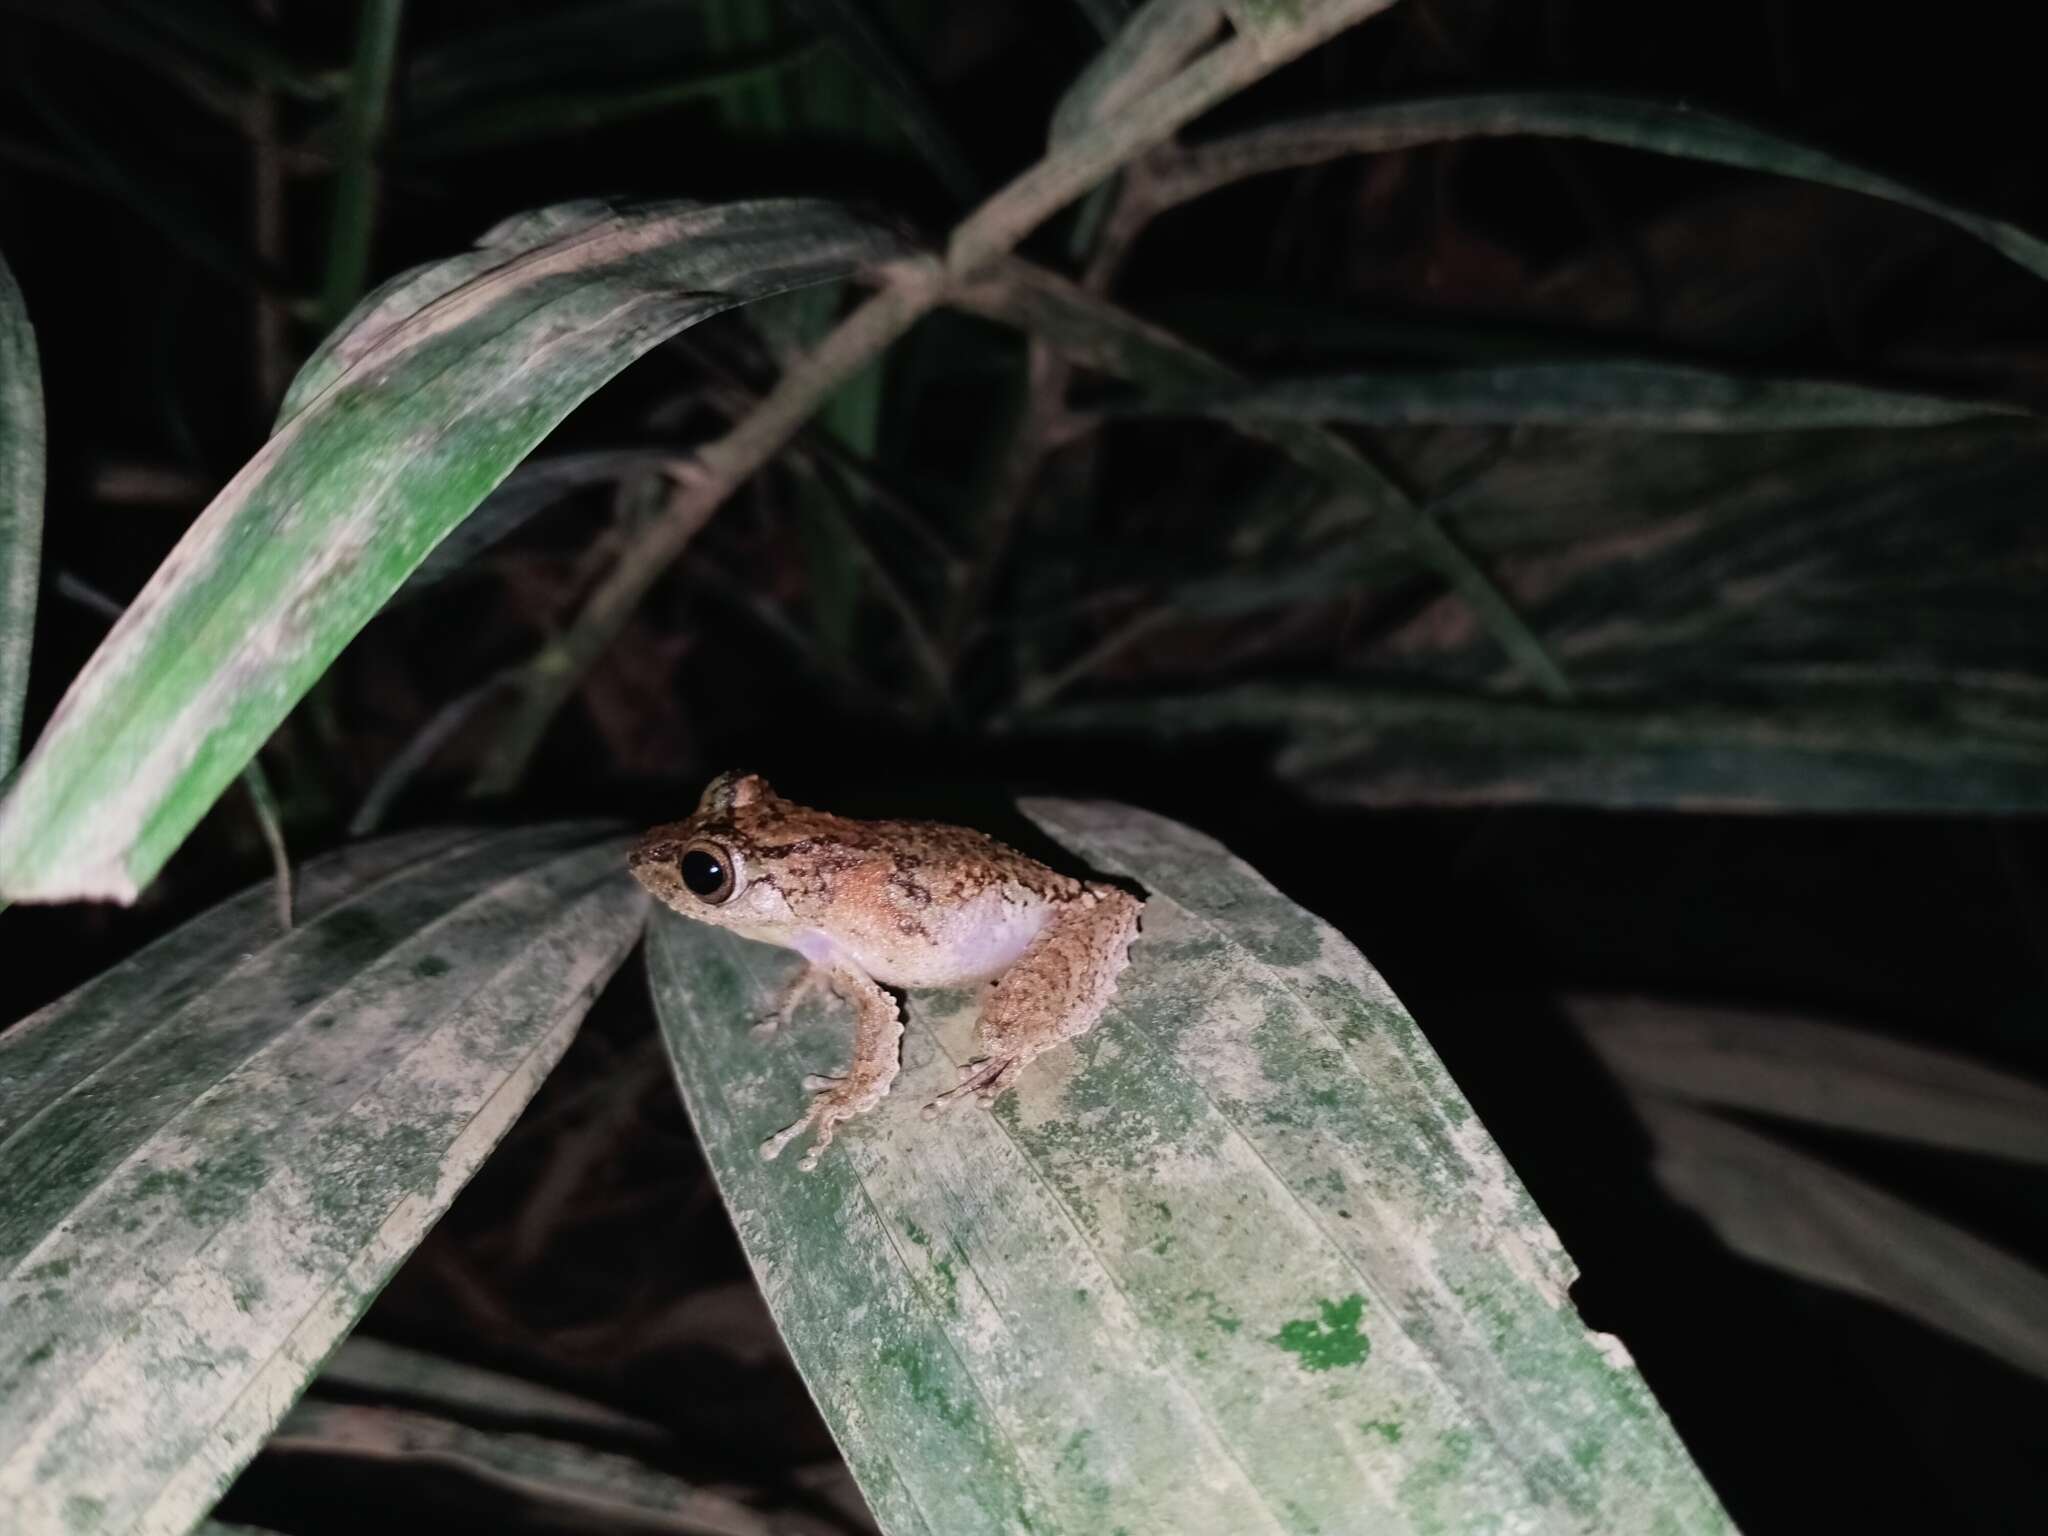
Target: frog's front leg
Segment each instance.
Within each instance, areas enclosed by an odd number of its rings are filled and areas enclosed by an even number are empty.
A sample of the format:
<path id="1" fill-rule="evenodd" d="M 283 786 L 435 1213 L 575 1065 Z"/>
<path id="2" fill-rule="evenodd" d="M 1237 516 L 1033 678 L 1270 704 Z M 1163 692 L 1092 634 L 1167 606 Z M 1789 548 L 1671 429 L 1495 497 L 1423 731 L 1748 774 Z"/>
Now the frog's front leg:
<path id="1" fill-rule="evenodd" d="M 834 972 L 824 965 L 807 962 L 803 969 L 780 991 L 768 1009 L 752 1028 L 755 1038 L 769 1039 L 789 1023 L 800 1006 L 815 994 L 844 995 L 837 983 Z"/>
<path id="2" fill-rule="evenodd" d="M 807 1171 L 815 1167 L 821 1153 L 832 1142 L 837 1125 L 875 1107 L 885 1096 L 898 1071 L 903 1024 L 897 1000 L 863 973 L 834 967 L 827 973 L 824 984 L 853 1003 L 857 1011 L 853 1058 L 844 1075 L 835 1079 L 806 1077 L 806 1088 L 819 1087 L 805 1116 L 762 1143 L 761 1157 L 771 1160 L 806 1128 L 815 1128 L 816 1138 L 798 1166 Z"/>
<path id="3" fill-rule="evenodd" d="M 1137 932 L 1142 902 L 1115 887 L 1091 886 L 1079 899 L 1059 907 L 1024 954 L 990 986 L 978 1026 L 985 1056 L 961 1067 L 959 1084 L 924 1107 L 928 1119 L 969 1093 L 988 1105 L 1011 1087 L 1026 1065 L 1044 1052 L 1091 1030 L 1107 1007 Z"/>

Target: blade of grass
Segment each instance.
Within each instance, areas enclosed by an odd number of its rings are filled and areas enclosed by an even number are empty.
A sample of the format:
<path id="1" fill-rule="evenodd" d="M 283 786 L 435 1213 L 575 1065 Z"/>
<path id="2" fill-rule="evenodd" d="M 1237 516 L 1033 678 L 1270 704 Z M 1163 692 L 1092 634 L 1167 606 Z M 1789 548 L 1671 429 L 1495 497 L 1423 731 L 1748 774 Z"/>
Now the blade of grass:
<path id="1" fill-rule="evenodd" d="M 1730 1107 L 1808 1124 L 2048 1165 L 2048 1089 L 1963 1057 L 1859 1029 L 1797 1015 L 1705 1006 L 1656 998 L 1582 995 L 1564 999 L 1565 1012 L 1607 1066 L 1633 1093 L 1645 1091 L 1686 1102 Z"/>
<path id="2" fill-rule="evenodd" d="M 343 109 L 341 136 L 333 184 L 325 274 L 320 303 L 321 318 L 330 325 L 341 319 L 361 295 L 366 284 L 375 218 L 377 154 L 389 114 L 404 0 L 363 0 L 358 13 L 355 52 Z"/>
<path id="3" fill-rule="evenodd" d="M 0 894 L 24 899 L 132 899 L 289 709 L 430 550 L 572 408 L 646 349 L 711 314 L 770 292 L 835 277 L 894 252 L 894 239 L 826 203 L 794 201 L 709 206 L 669 203 L 616 212 L 587 204 L 508 221 L 475 253 L 404 276 L 365 301 L 355 322 L 317 351 L 288 395 L 278 432 L 200 517 L 79 676 L 0 808 Z"/>
<path id="4" fill-rule="evenodd" d="M 990 276 L 958 291 L 955 304 L 1038 336 L 1092 368 L 1167 394 L 1230 384 L 1236 378 L 1227 367 L 1192 346 L 1055 275 L 1013 259 Z M 1443 577 L 1473 610 L 1490 636 L 1538 687 L 1555 700 L 1571 696 L 1566 676 L 1510 602 L 1450 534 L 1347 442 L 1320 428 L 1299 423 L 1239 423 L 1241 430 L 1267 441 L 1333 486 L 1352 494 L 1396 526 L 1416 556 Z"/>
<path id="5" fill-rule="evenodd" d="M 1941 426 L 1987 416 L 2027 416 L 2025 407 L 1817 379 L 1754 377 L 1712 369 L 1624 359 L 1530 363 L 1423 371 L 1381 371 L 1265 381 L 1175 395 L 1155 395 L 1110 407 L 1118 415 L 1191 415 L 1269 422 L 1335 422 L 1369 426 L 1440 425 L 1580 426 L 1597 429 L 1697 433 Z"/>
<path id="6" fill-rule="evenodd" d="M 460 157 L 481 150 L 591 132 L 747 87 L 768 83 L 817 56 L 815 44 L 803 43 L 755 51 L 635 87 L 601 86 L 523 92 L 514 99 L 485 101 L 433 119 L 405 135 L 399 147 L 408 156 L 424 159 Z"/>
<path id="7" fill-rule="evenodd" d="M 1720 1118 L 1652 1096 L 1634 1101 L 1656 1144 L 1656 1177 L 1673 1198 L 1698 1213 L 1734 1252 L 1804 1279 L 1872 1300 L 2034 1375 L 2048 1377 L 2048 1275 L 1968 1232 L 1788 1144 Z"/>
<path id="8" fill-rule="evenodd" d="M 493 1509 L 492 1524 L 500 1529 L 614 1531 L 639 1536 L 782 1536 L 793 1528 L 785 1511 L 755 1508 L 729 1487 L 705 1488 L 632 1456 L 534 1432 L 502 1428 L 503 1408 L 493 1403 L 482 1428 L 454 1417 L 394 1405 L 306 1400 L 292 1408 L 266 1447 L 266 1453 L 289 1458 L 293 1467 L 322 1466 L 321 1476 L 344 1479 L 364 1503 L 402 1507 L 412 1480 L 429 1473 Z"/>
<path id="9" fill-rule="evenodd" d="M 1161 169 L 1152 193 L 1157 207 L 1173 206 L 1251 176 L 1324 163 L 1339 158 L 1477 138 L 1533 136 L 1582 140 L 1803 180 L 1879 198 L 1925 213 L 1977 238 L 2035 275 L 2048 277 L 2048 243 L 2011 224 L 1953 204 L 1830 153 L 1743 123 L 1663 101 L 1572 93 L 1496 93 L 1398 102 L 1277 124 L 1197 145 Z"/>
<path id="10" fill-rule="evenodd" d="M 0 785 L 6 784 L 19 755 L 20 736 L 34 634 L 39 579 L 45 467 L 45 425 L 39 361 L 33 329 L 23 296 L 4 258 L 0 254 Z"/>
<path id="11" fill-rule="evenodd" d="M 903 46 L 871 0 L 794 0 L 794 8 L 825 34 L 888 107 L 904 137 L 915 148 L 956 203 L 965 208 L 977 199 L 981 181 L 931 100 L 930 93 L 906 58 Z"/>

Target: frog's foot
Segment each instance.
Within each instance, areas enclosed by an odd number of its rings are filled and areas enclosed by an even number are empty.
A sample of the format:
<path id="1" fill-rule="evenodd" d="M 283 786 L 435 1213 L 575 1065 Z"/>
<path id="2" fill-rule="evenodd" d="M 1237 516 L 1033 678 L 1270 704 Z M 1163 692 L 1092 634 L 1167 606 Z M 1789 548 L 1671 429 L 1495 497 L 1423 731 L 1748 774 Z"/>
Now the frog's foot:
<path id="1" fill-rule="evenodd" d="M 815 1094 L 805 1115 L 764 1142 L 759 1150 L 763 1160 L 774 1160 L 787 1145 L 808 1130 L 815 1130 L 815 1139 L 797 1166 L 803 1171 L 814 1170 L 823 1151 L 830 1145 L 840 1124 L 872 1109 L 887 1093 L 890 1081 L 851 1074 L 842 1078 L 807 1075 L 803 1085 Z"/>
<path id="2" fill-rule="evenodd" d="M 799 1165 L 805 1172 L 813 1169 L 841 1123 L 869 1111 L 882 1101 L 896 1076 L 902 1027 L 896 1000 L 865 976 L 828 976 L 826 984 L 856 1004 L 857 1018 L 853 1059 L 842 1077 L 806 1076 L 804 1087 L 815 1094 L 806 1115 L 761 1144 L 763 1160 L 771 1160 L 807 1129 L 815 1130 L 816 1138 Z"/>
<path id="3" fill-rule="evenodd" d="M 922 1114 L 925 1119 L 934 1119 L 951 1108 L 960 1098 L 973 1094 L 984 1107 L 988 1107 L 1012 1086 L 1025 1067 L 1037 1052 L 984 1058 L 962 1065 L 959 1069 L 960 1080 L 955 1087 L 939 1095 L 923 1107 Z"/>
<path id="4" fill-rule="evenodd" d="M 797 1010 L 814 995 L 820 993 L 831 995 L 835 990 L 831 973 L 819 966 L 808 965 L 779 992 L 769 1009 L 753 1026 L 751 1032 L 755 1039 L 769 1039 L 789 1023 Z"/>

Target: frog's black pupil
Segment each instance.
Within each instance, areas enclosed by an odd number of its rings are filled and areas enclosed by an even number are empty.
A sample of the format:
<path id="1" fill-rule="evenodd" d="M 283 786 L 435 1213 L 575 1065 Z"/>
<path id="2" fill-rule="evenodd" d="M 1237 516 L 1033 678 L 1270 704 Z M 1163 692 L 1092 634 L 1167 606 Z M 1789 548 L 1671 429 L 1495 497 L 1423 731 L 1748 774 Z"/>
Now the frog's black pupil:
<path id="1" fill-rule="evenodd" d="M 701 897 L 709 898 L 717 894 L 725 884 L 726 874 L 722 861 L 710 853 L 700 849 L 692 849 L 684 854 L 680 866 L 683 882 L 689 890 Z"/>

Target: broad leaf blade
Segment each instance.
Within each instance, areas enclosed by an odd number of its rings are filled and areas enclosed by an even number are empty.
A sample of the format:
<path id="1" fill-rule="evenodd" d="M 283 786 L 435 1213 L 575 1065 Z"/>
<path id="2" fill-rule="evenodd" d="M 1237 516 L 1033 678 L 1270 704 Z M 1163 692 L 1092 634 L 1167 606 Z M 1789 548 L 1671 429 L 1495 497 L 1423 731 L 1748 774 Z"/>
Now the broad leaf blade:
<path id="1" fill-rule="evenodd" d="M 1726 1520 L 1619 1346 L 1588 1334 L 1567 1299 L 1572 1264 L 1396 999 L 1352 947 L 1204 837 L 1129 808 L 1042 802 L 1026 809 L 1084 859 L 1147 887 L 1144 931 L 1109 1015 L 1072 1050 L 1046 1056 L 996 1111 L 925 1122 L 918 1109 L 971 1051 L 972 995 L 912 995 L 902 1077 L 880 1109 L 846 1129 L 814 1175 L 759 1160 L 758 1141 L 799 1111 L 803 1073 L 834 1068 L 846 1052 L 844 1022 L 807 1014 L 787 1037 L 765 1045 L 747 1033 L 790 958 L 678 918 L 653 924 L 649 950 L 654 994 L 684 1096 L 779 1325 L 886 1531 L 1230 1534 L 1286 1530 L 1722 1531 Z"/>
<path id="2" fill-rule="evenodd" d="M 22 296 L 4 259 L 0 256 L 0 783 L 4 783 L 17 758 L 34 628 L 39 568 L 44 480 L 45 432 L 39 364 L 33 331 Z"/>
<path id="3" fill-rule="evenodd" d="M 263 889 L 232 900 L 0 1037 L 0 1166 L 10 1196 L 0 1214 L 0 1501 L 19 1530 L 180 1531 L 206 1509 L 527 1101 L 638 934 L 643 900 L 621 871 L 619 844 L 586 826 L 413 837 L 346 852 L 308 868 L 299 926 L 279 935 Z"/>
<path id="4" fill-rule="evenodd" d="M 839 276 L 894 249 L 890 238 L 828 203 L 785 201 L 714 206 L 663 203 L 622 212 L 587 204 L 525 216 L 494 230 L 481 250 L 405 277 L 365 299 L 348 330 L 315 355 L 290 394 L 278 432 L 194 524 L 81 674 L 0 808 L 0 896 L 30 900 L 133 899 L 292 705 L 443 536 L 574 406 L 646 349 L 716 311 L 771 293 Z"/>

